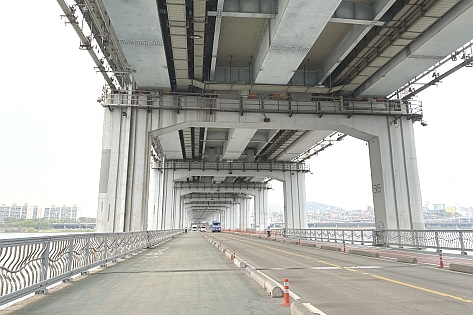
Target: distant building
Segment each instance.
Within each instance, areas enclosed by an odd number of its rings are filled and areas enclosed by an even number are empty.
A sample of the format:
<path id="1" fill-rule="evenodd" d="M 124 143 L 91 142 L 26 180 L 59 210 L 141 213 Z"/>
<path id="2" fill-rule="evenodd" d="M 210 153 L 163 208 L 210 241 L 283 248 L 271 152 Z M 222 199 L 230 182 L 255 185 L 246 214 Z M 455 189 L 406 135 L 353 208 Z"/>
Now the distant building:
<path id="1" fill-rule="evenodd" d="M 45 207 L 43 213 L 42 218 L 52 220 L 65 220 L 69 219 L 74 221 L 77 220 L 78 216 L 78 208 L 76 205 L 70 206 L 64 206 L 66 205 L 58 206 L 53 205 L 50 207 Z"/>
<path id="2" fill-rule="evenodd" d="M 11 218 L 22 218 L 26 219 L 27 217 L 28 208 L 28 204 L 19 205 L 15 204 L 13 204 L 9 206 L 5 204 L 1 204 L 0 207 L 0 219 Z"/>
<path id="3" fill-rule="evenodd" d="M 13 205 L 0 204 L 0 219 L 11 218 L 20 219 L 18 218 L 29 219 L 36 219 L 59 220 L 71 220 L 76 221 L 79 216 L 79 212 L 80 208 L 76 205 L 68 206 L 64 205 L 60 206 L 51 205 L 53 206 L 43 208 L 36 205 L 30 206 L 26 203 L 22 205 L 12 204 Z"/>

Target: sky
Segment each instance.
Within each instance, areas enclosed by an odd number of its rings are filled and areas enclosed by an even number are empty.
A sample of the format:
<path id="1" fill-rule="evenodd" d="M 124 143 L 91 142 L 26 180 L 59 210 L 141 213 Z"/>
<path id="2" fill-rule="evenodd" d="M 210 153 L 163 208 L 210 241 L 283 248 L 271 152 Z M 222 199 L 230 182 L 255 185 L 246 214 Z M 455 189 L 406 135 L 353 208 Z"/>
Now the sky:
<path id="1" fill-rule="evenodd" d="M 56 1 L 23 0 L 6 2 L 2 7 L 4 15 L 0 21 L 3 39 L 0 43 L 0 60 L 2 72 L 0 79 L 2 94 L 0 104 L 0 203 L 35 204 L 42 206 L 75 204 L 81 207 L 84 215 L 95 216 L 97 204 L 101 151 L 103 108 L 95 101 L 100 97 L 104 82 L 101 75 L 95 72 L 94 65 L 88 53 L 79 49 L 79 40 L 72 27 L 60 19 L 62 11 Z M 473 101 L 467 94 L 472 87 L 473 68 L 465 68 L 445 79 L 437 86 L 429 88 L 418 97 L 423 103 L 425 127 L 415 122 L 415 136 L 419 173 L 423 202 L 440 203 L 473 207 L 473 181 L 472 144 L 473 128 L 470 120 L 473 115 Z M 308 174 L 306 178 L 306 189 L 307 201 L 315 201 L 349 210 L 354 209 L 363 209 L 372 204 L 371 181 L 367 144 L 351 137 L 341 141 L 310 160 L 312 175 Z M 271 203 L 281 204 L 281 183 L 273 183 L 274 190 L 270 191 Z"/>

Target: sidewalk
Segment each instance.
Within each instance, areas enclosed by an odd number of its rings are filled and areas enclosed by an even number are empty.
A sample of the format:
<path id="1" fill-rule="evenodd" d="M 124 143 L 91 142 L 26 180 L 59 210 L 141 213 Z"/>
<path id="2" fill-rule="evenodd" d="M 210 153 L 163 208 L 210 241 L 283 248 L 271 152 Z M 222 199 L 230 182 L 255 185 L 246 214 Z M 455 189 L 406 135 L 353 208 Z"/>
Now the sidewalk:
<path id="1" fill-rule="evenodd" d="M 290 308 L 280 306 L 281 299 L 269 297 L 264 291 L 245 274 L 245 269 L 239 269 L 220 252 L 215 249 L 199 232 L 190 232 L 177 238 L 105 268 L 99 269 L 86 276 L 77 277 L 71 284 L 63 284 L 50 290 L 49 294 L 32 298 L 18 303 L 4 310 L 0 310 L 0 314 L 34 315 L 93 314 L 195 314 L 202 313 L 267 315 L 268 314 L 290 314 Z"/>

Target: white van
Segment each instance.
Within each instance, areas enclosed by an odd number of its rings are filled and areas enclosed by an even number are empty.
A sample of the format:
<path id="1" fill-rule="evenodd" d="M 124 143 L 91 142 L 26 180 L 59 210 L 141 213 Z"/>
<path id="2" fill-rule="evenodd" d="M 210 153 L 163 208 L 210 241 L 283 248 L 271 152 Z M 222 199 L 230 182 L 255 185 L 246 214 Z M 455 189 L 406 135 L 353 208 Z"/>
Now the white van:
<path id="1" fill-rule="evenodd" d="M 192 227 L 192 231 L 197 231 L 197 225 L 192 225 L 191 229 Z"/>

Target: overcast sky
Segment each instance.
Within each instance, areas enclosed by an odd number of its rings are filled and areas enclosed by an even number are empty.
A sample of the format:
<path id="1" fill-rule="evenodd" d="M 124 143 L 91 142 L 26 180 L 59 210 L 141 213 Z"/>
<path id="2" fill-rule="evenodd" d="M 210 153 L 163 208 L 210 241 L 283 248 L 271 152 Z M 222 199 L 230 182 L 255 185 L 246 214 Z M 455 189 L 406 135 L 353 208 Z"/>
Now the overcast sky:
<path id="1" fill-rule="evenodd" d="M 88 53 L 79 49 L 79 40 L 72 27 L 59 18 L 62 12 L 56 1 L 25 0 L 21 1 L 7 1 L 2 8 L 5 14 L 0 21 L 3 39 L 0 43 L 2 73 L 0 80 L 2 91 L 0 106 L 0 204 L 22 203 L 37 204 L 41 206 L 78 204 L 85 214 L 95 216 L 97 201 L 101 151 L 103 108 L 95 101 L 100 96 L 104 82 L 100 74 L 95 74 L 94 65 Z M 473 115 L 473 100 L 467 94 L 472 88 L 473 68 L 465 68 L 445 80 L 437 87 L 431 87 L 418 98 L 423 101 L 424 117 L 429 126 L 415 125 L 417 153 L 423 202 L 438 203 L 442 202 L 453 205 L 473 206 L 472 125 L 470 120 Z M 316 201 L 349 209 L 358 209 L 372 204 L 371 185 L 368 154 L 368 147 L 364 142 L 351 138 L 338 143 L 311 160 L 311 169 L 314 175 L 307 175 L 307 201 Z M 279 200 L 280 189 L 276 189 L 270 195 L 273 200 Z"/>

